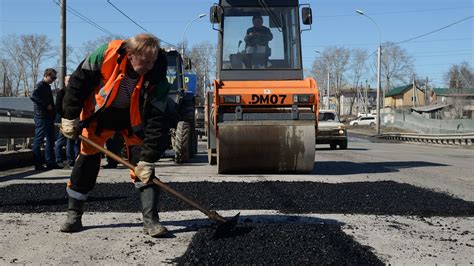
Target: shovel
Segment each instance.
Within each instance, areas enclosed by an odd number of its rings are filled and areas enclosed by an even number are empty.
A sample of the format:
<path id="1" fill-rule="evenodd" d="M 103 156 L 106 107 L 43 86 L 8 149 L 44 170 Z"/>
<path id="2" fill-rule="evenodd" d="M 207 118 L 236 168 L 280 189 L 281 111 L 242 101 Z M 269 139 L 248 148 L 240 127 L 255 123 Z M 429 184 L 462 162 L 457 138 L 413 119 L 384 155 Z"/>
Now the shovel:
<path id="1" fill-rule="evenodd" d="M 217 222 L 216 232 L 215 235 L 217 236 L 221 236 L 225 235 L 231 231 L 236 225 L 239 218 L 240 213 L 229 219 L 224 218 L 215 211 L 211 211 L 204 208 L 197 203 L 188 198 L 182 194 L 178 192 L 166 184 L 155 178 L 152 178 L 153 183 L 160 187 L 168 193 L 173 196 L 195 208 L 207 215 L 210 220 Z M 132 172 L 136 167 L 121 157 L 117 155 L 103 147 L 97 144 L 91 140 L 79 134 L 79 139 L 94 147 L 108 156 L 117 161 L 128 167 Z"/>

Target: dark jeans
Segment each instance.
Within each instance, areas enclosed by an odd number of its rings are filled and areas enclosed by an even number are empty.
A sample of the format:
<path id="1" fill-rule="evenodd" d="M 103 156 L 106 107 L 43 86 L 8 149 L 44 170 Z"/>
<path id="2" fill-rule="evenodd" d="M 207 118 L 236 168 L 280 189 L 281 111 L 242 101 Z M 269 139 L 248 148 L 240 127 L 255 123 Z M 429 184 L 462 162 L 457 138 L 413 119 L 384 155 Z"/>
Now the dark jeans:
<path id="1" fill-rule="evenodd" d="M 120 131 L 119 131 L 114 134 L 112 138 L 108 139 L 106 142 L 106 146 L 108 150 L 118 155 L 121 155 L 122 148 L 124 147 L 124 139 Z M 107 163 L 110 165 L 115 165 L 115 166 L 119 163 L 107 155 L 106 157 Z"/>
<path id="2" fill-rule="evenodd" d="M 68 165 L 73 165 L 76 158 L 75 147 L 75 140 L 66 138 L 61 132 L 58 132 L 58 136 L 56 141 L 55 144 L 55 150 L 56 162 L 61 164 L 64 160 L 62 149 L 65 145 L 66 149 L 66 157 Z"/>
<path id="3" fill-rule="evenodd" d="M 44 163 L 41 153 L 41 147 L 44 142 L 45 137 L 46 139 L 45 153 L 46 165 L 55 165 L 54 144 L 55 138 L 54 119 L 50 118 L 42 118 L 34 117 L 35 125 L 35 135 L 33 143 L 33 150 L 32 148 L 34 164 L 36 165 L 40 165 Z"/>

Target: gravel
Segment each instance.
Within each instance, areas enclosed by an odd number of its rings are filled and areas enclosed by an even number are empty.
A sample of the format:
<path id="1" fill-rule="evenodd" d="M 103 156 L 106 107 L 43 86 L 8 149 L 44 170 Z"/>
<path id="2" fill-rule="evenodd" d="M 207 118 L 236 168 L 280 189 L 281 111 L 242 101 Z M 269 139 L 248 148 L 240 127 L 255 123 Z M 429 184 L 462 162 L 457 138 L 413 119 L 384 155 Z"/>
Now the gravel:
<path id="1" fill-rule="evenodd" d="M 474 202 L 465 201 L 446 194 L 392 181 L 343 183 L 333 184 L 313 182 L 276 182 L 247 183 L 229 182 L 216 183 L 204 182 L 169 183 L 169 185 L 209 209 L 222 210 L 250 210 L 269 209 L 278 210 L 283 213 L 331 213 L 354 214 L 399 215 L 438 216 L 474 216 Z M 64 184 L 30 184 L 26 185 L 12 185 L 0 188 L 0 212 L 30 213 L 53 212 L 65 212 L 67 203 L 67 197 Z M 138 194 L 131 183 L 120 183 L 108 184 L 98 183 L 86 203 L 85 211 L 102 212 L 138 212 L 140 208 Z M 168 211 L 191 210 L 189 206 L 163 193 L 160 200 L 161 211 Z"/>
<path id="2" fill-rule="evenodd" d="M 372 252 L 369 247 L 363 246 L 353 240 L 353 238 L 343 233 L 338 225 L 326 224 L 315 225 L 303 224 L 254 224 L 250 226 L 243 225 L 236 228 L 234 233 L 224 238 L 214 239 L 212 230 L 208 229 L 199 230 L 192 240 L 185 254 L 181 257 L 177 258 L 175 262 L 179 265 L 209 265 L 241 264 L 286 265 L 384 265 Z"/>

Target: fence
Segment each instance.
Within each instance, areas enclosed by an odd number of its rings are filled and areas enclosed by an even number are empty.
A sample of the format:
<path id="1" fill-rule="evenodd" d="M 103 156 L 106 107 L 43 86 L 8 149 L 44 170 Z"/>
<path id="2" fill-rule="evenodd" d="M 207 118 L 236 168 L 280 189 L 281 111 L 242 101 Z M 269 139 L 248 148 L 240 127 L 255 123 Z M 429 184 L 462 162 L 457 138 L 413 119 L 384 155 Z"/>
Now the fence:
<path id="1" fill-rule="evenodd" d="M 399 112 L 391 111 L 391 112 L 382 114 L 382 122 L 384 126 L 392 126 L 408 130 L 425 134 L 447 134 L 470 133 L 474 132 L 474 119 L 448 119 L 442 120 L 434 119 L 430 119 L 418 116 L 405 111 Z"/>

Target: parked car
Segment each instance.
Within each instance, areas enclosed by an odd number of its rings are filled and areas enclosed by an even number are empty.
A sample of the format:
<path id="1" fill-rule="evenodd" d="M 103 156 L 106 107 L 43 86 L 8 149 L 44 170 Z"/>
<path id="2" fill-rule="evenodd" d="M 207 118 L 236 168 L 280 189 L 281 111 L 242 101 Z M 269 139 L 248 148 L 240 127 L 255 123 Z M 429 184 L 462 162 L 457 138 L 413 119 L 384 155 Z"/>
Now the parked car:
<path id="1" fill-rule="evenodd" d="M 376 117 L 372 116 L 362 116 L 364 117 L 359 117 L 359 118 L 350 122 L 350 126 L 360 126 L 362 125 L 375 126 L 376 121 Z"/>
<path id="2" fill-rule="evenodd" d="M 340 121 L 336 111 L 332 110 L 320 110 L 318 116 L 318 128 L 316 136 L 316 144 L 329 144 L 331 149 L 336 149 L 338 145 L 340 149 L 347 149 L 348 144 L 347 135 L 347 131 L 345 125 Z"/>

